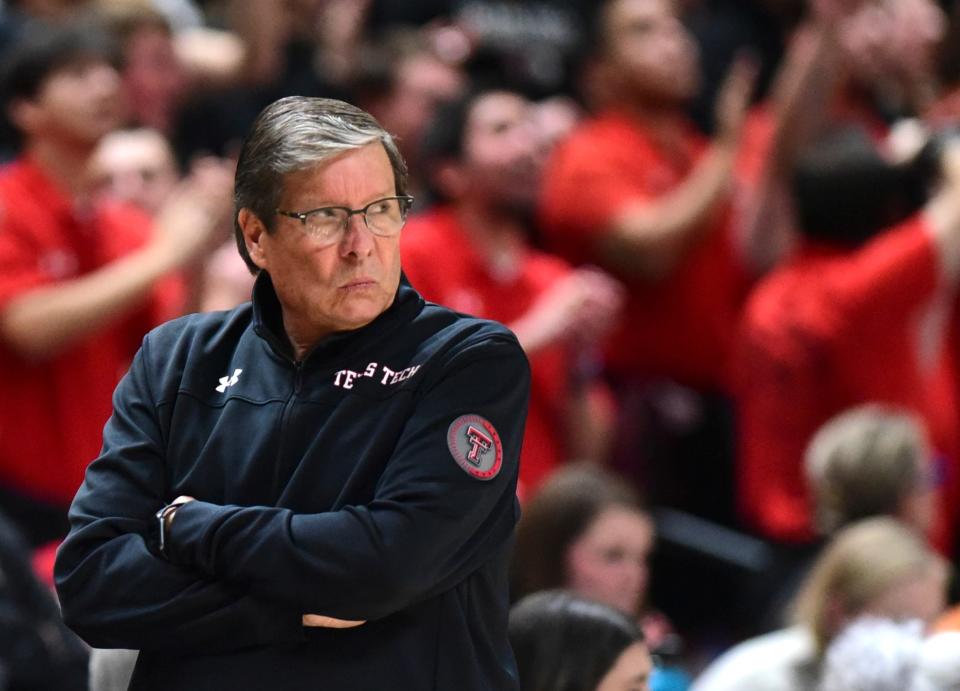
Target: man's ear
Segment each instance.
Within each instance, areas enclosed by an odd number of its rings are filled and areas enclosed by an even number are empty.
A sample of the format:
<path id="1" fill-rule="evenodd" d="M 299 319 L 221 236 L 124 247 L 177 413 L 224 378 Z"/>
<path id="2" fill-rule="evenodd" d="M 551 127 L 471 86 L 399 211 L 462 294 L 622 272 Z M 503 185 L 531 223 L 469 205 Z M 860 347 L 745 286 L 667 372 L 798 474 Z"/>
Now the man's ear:
<path id="1" fill-rule="evenodd" d="M 263 243 L 268 238 L 269 233 L 264 224 L 254 212 L 247 208 L 243 208 L 238 212 L 237 221 L 242 232 L 247 251 L 252 261 L 262 270 L 268 270 L 267 253 Z"/>

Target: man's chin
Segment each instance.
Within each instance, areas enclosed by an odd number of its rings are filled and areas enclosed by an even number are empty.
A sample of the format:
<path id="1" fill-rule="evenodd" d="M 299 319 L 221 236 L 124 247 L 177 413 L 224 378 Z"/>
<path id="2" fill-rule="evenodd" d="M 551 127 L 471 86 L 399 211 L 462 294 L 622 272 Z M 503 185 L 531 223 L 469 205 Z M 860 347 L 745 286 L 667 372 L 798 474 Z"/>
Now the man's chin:
<path id="1" fill-rule="evenodd" d="M 382 293 L 378 293 L 376 297 L 370 296 L 354 296 L 347 308 L 343 310 L 340 316 L 341 331 L 346 331 L 359 329 L 369 324 L 386 311 L 391 304 L 384 301 Z"/>

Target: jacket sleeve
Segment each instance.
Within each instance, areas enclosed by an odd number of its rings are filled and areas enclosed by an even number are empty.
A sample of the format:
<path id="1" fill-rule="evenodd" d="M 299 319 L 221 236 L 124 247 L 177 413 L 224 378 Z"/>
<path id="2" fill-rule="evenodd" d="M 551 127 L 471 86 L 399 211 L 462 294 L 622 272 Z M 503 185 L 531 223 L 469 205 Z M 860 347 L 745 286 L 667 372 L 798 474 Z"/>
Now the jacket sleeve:
<path id="1" fill-rule="evenodd" d="M 222 506 L 196 501 L 179 508 L 172 528 L 172 558 L 200 569 L 210 577 L 260 596 L 288 603 L 300 610 L 349 619 L 375 620 L 455 586 L 483 565 L 509 541 L 518 515 L 515 494 L 519 458 L 529 393 L 529 365 L 516 340 L 499 335 L 465 348 L 443 365 L 441 375 L 426 384 L 378 483 L 374 499 L 369 504 L 316 514 L 297 514 L 281 508 Z M 494 477 L 479 479 L 459 465 L 447 443 L 450 432 L 465 429 L 454 423 L 473 414 L 490 422 L 502 447 L 489 450 L 502 455 L 500 470 Z"/>
<path id="2" fill-rule="evenodd" d="M 92 646 L 216 652 L 297 639 L 303 635 L 300 614 L 205 577 L 198 570 L 172 564 L 152 551 L 155 512 L 166 503 L 163 443 L 147 376 L 148 338 L 114 394 L 114 412 L 104 431 L 104 445 L 100 457 L 89 466 L 84 481 L 69 511 L 71 530 L 58 552 L 55 568 L 56 585 L 65 622 Z"/>

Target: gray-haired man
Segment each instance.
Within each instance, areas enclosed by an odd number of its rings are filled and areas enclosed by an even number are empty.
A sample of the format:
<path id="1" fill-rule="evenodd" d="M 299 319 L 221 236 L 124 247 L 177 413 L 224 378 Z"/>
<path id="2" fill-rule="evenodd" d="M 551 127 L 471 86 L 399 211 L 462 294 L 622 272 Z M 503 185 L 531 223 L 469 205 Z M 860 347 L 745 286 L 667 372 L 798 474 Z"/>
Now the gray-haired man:
<path id="1" fill-rule="evenodd" d="M 94 646 L 141 649 L 131 688 L 250 689 L 515 689 L 517 677 L 507 639 L 506 562 L 517 512 L 514 494 L 529 384 L 528 365 L 513 335 L 499 325 L 458 315 L 424 301 L 401 276 L 398 237 L 411 201 L 405 194 L 405 166 L 392 140 L 368 114 L 341 102 L 294 97 L 278 101 L 259 115 L 239 160 L 236 182 L 238 240 L 241 253 L 258 277 L 252 302 L 230 312 L 186 317 L 151 332 L 117 392 L 101 455 L 92 465 L 71 509 L 72 531 L 58 555 L 57 582 L 66 621 Z"/>

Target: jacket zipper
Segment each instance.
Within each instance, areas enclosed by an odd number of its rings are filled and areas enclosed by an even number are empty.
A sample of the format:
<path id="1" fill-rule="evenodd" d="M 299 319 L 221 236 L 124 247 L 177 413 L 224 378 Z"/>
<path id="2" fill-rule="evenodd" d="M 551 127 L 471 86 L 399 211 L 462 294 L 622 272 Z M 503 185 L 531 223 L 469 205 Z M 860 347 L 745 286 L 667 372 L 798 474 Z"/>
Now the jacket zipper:
<path id="1" fill-rule="evenodd" d="M 293 390 L 285 403 L 281 416 L 278 446 L 274 466 L 274 500 L 278 499 L 282 493 L 281 478 L 285 476 L 285 470 L 283 462 L 284 456 L 284 443 L 289 414 L 302 388 L 303 372 L 303 361 L 294 361 L 294 371 Z"/>

